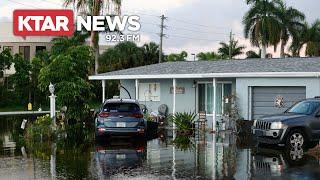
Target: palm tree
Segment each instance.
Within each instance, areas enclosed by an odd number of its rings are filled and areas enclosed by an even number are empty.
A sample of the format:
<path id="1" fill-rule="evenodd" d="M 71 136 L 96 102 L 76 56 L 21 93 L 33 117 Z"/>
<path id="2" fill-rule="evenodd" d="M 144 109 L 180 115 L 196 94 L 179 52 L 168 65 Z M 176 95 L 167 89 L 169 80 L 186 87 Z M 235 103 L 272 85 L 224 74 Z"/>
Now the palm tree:
<path id="1" fill-rule="evenodd" d="M 285 58 L 285 47 L 288 41 L 290 36 L 294 38 L 298 36 L 298 32 L 302 30 L 304 26 L 304 22 L 305 16 L 303 13 L 296 9 L 292 7 L 287 7 L 286 4 L 281 1 L 279 3 L 278 14 L 281 25 L 281 33 L 280 37 L 281 39 L 280 47 L 281 51 L 280 54 L 281 58 Z"/>
<path id="2" fill-rule="evenodd" d="M 220 42 L 221 47 L 218 50 L 219 53 L 223 59 L 225 59 L 230 58 L 229 55 L 230 57 L 230 49 L 231 47 L 231 59 L 232 58 L 234 58 L 236 56 L 243 54 L 243 50 L 245 49 L 245 46 L 240 46 L 238 45 L 238 41 L 232 40 L 230 41 L 231 45 L 229 44 L 224 43 L 226 42 Z"/>
<path id="3" fill-rule="evenodd" d="M 293 56 L 300 56 L 300 52 L 303 46 L 306 45 L 306 49 L 305 54 L 308 56 L 320 56 L 320 20 L 316 20 L 311 26 L 306 23 L 305 22 L 304 26 L 301 31 L 300 30 L 298 34 L 297 32 L 297 36 L 293 38 L 293 41 L 291 45 L 290 49 L 292 52 Z"/>
<path id="4" fill-rule="evenodd" d="M 149 42 L 151 43 L 147 43 L 143 45 L 142 50 L 143 48 L 144 58 L 144 65 L 146 65 L 158 63 L 159 59 L 159 45 L 154 42 Z"/>
<path id="5" fill-rule="evenodd" d="M 121 4 L 121 0 L 64 0 L 64 4 L 66 7 L 70 5 L 72 5 L 81 13 L 85 14 L 89 14 L 93 16 L 97 16 L 102 15 L 106 12 L 110 14 L 115 12 L 118 16 L 121 12 L 120 13 Z M 90 46 L 93 48 L 95 57 L 95 66 L 94 70 L 95 74 L 98 74 L 99 64 L 98 60 L 99 56 L 99 35 L 96 31 L 91 31 L 90 38 Z"/>
<path id="6" fill-rule="evenodd" d="M 223 58 L 218 54 L 213 51 L 211 52 L 201 52 L 197 54 L 198 61 L 199 60 L 218 60 Z"/>
<path id="7" fill-rule="evenodd" d="M 307 32 L 306 32 L 304 40 L 304 44 L 306 44 L 306 49 L 305 54 L 308 56 L 312 56 L 310 57 L 316 56 L 320 56 L 320 20 L 318 20 L 312 24 L 311 27 L 307 28 Z"/>
<path id="8" fill-rule="evenodd" d="M 259 54 L 252 50 L 250 50 L 246 52 L 246 53 L 247 58 L 246 56 L 247 59 L 260 58 L 261 56 L 261 52 L 260 50 Z"/>
<path id="9" fill-rule="evenodd" d="M 185 51 L 180 52 L 182 53 L 172 53 L 168 55 L 167 55 L 165 59 L 168 61 L 186 61 L 186 59 L 188 55 L 189 54 Z"/>
<path id="10" fill-rule="evenodd" d="M 275 0 L 247 0 L 247 3 L 251 5 L 251 7 L 245 15 L 243 19 L 244 29 L 245 38 L 250 38 L 252 45 L 262 48 L 261 58 L 266 58 L 266 48 L 271 45 L 275 45 L 279 43 L 280 37 L 281 28 L 281 24 L 278 17 L 277 10 L 279 5 L 279 1 Z"/>

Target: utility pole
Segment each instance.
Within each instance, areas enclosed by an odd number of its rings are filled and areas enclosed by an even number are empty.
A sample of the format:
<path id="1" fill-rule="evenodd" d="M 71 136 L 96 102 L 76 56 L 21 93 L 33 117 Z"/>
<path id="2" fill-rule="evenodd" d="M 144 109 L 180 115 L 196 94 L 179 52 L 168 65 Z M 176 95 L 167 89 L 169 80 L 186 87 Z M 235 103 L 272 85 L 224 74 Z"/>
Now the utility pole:
<path id="1" fill-rule="evenodd" d="M 159 51 L 159 63 L 161 63 L 162 59 L 162 53 L 163 49 L 162 51 L 163 41 L 163 37 L 165 37 L 165 33 L 164 35 L 163 30 L 166 26 L 164 26 L 164 20 L 165 20 L 168 18 L 163 15 L 160 16 L 161 20 L 160 31 L 160 36 L 159 34 L 160 38 Z"/>
<path id="2" fill-rule="evenodd" d="M 229 59 L 232 59 L 232 49 L 233 37 L 232 30 L 230 31 L 229 42 Z"/>

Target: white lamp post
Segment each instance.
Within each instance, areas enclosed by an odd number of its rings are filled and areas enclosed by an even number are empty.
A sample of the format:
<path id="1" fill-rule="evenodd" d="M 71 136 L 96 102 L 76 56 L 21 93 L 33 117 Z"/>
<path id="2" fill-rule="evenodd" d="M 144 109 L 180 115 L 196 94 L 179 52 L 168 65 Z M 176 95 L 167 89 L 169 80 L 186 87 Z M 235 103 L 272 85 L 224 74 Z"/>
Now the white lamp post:
<path id="1" fill-rule="evenodd" d="M 56 125 L 56 111 L 55 100 L 56 96 L 54 94 L 55 88 L 53 84 L 51 82 L 49 86 L 49 92 L 52 94 L 49 96 L 50 100 L 50 116 L 53 120 L 53 126 L 55 129 Z"/>

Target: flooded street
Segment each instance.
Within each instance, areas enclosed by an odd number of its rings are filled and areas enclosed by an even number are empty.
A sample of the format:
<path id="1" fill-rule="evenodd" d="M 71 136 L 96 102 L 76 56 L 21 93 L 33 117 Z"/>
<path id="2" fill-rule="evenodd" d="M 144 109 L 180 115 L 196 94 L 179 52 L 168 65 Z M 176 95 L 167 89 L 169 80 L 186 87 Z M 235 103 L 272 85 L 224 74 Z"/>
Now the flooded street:
<path id="1" fill-rule="evenodd" d="M 75 146 L 71 143 L 64 142 L 50 143 L 39 143 L 29 144 L 18 141 L 21 121 L 16 118 L 0 118 L 0 179 L 122 179 L 318 179 L 320 175 L 320 162 L 318 158 L 307 154 L 300 149 L 292 150 L 257 148 L 248 144 L 248 138 L 238 138 L 230 133 L 220 133 L 216 135 L 208 134 L 201 134 L 194 137 L 178 136 L 169 131 L 163 131 L 156 137 L 147 140 L 131 139 L 111 139 L 104 143 Z"/>

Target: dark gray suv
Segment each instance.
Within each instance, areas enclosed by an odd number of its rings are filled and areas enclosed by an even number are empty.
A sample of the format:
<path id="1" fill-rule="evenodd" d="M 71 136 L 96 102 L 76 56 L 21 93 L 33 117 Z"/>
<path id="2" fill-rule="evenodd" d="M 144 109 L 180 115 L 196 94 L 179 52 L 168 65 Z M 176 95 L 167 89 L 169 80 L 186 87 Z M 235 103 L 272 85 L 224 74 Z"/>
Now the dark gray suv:
<path id="1" fill-rule="evenodd" d="M 299 102 L 294 105 L 283 113 L 281 114 L 271 115 L 262 117 L 254 121 L 252 128 L 253 133 L 256 137 L 258 143 L 267 144 L 276 144 L 281 146 L 285 145 L 289 147 L 298 147 L 311 148 L 317 145 L 320 138 L 320 97 L 315 97 L 317 98 L 307 99 Z"/>

